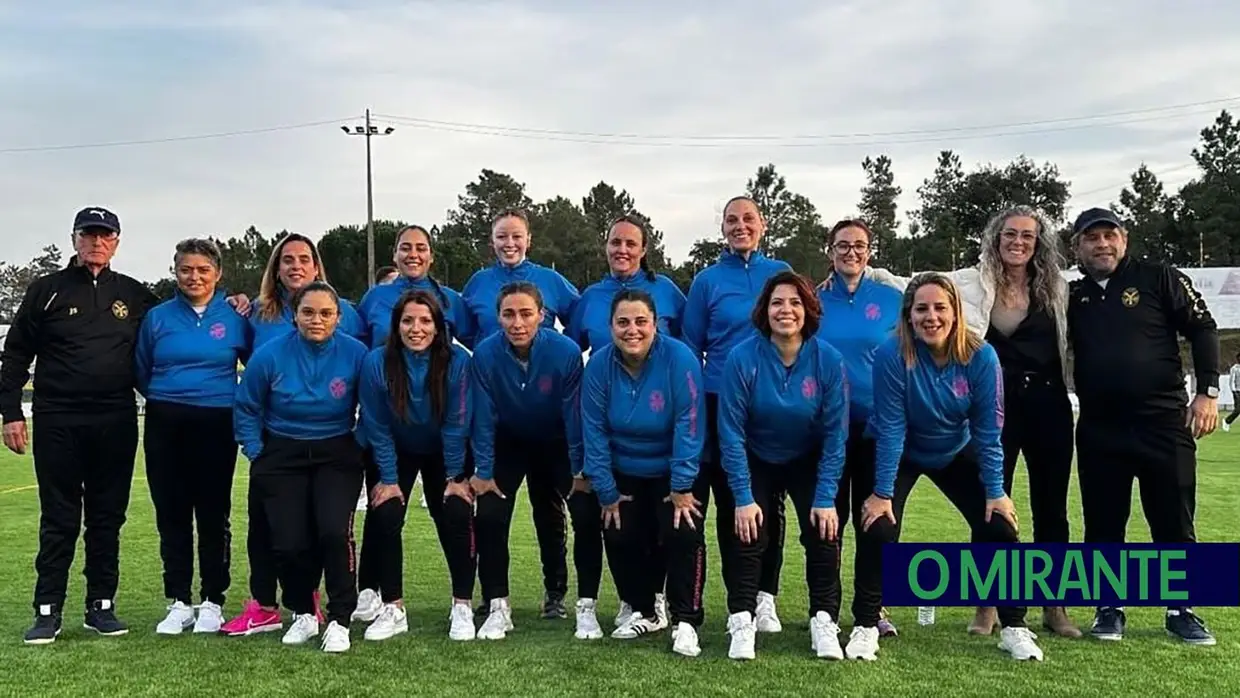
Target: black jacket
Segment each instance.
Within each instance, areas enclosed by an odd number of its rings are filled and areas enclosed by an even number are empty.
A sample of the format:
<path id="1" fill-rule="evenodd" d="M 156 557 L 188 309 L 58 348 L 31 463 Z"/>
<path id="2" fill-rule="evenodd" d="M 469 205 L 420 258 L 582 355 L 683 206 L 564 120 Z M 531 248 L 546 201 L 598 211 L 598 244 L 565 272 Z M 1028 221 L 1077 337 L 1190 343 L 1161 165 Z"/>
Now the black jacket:
<path id="1" fill-rule="evenodd" d="M 147 311 L 159 300 L 143 283 L 106 267 L 97 277 L 71 259 L 69 267 L 31 282 L 10 328 L 0 359 L 0 415 L 5 423 L 23 420 L 22 391 L 29 378 L 30 365 L 35 362 L 33 413 L 85 415 L 135 409 L 134 347 L 140 324 Z"/>
<path id="2" fill-rule="evenodd" d="M 1104 285 L 1088 277 L 1070 282 L 1068 317 L 1069 336 L 1074 355 L 1075 387 L 1083 415 L 1124 419 L 1165 416 L 1183 410 L 1187 402 L 1178 335 L 1182 335 L 1190 344 L 1198 394 L 1205 394 L 1208 388 L 1217 388 L 1219 380 L 1219 345 L 1217 327 L 1204 301 L 1187 276 L 1169 265 L 1124 257 Z"/>

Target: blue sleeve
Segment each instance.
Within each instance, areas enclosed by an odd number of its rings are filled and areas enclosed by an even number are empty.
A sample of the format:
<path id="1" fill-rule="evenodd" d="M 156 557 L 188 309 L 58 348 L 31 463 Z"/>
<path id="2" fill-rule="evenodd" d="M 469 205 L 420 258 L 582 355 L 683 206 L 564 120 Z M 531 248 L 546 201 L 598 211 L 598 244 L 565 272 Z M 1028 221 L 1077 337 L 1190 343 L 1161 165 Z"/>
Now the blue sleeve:
<path id="1" fill-rule="evenodd" d="M 907 373 L 900 351 L 893 345 L 888 345 L 888 350 L 880 350 L 873 363 L 874 395 L 874 408 L 872 420 L 876 433 L 875 481 L 874 494 L 888 498 L 894 496 L 894 485 L 905 443 L 906 431 L 905 395 L 907 388 Z"/>
<path id="2" fill-rule="evenodd" d="M 148 393 L 153 371 L 153 358 L 155 339 L 154 319 L 152 313 L 148 312 L 141 324 L 134 352 L 136 387 L 139 393 L 146 397 Z"/>
<path id="3" fill-rule="evenodd" d="M 473 416 L 473 397 L 471 369 L 471 362 L 466 356 L 452 362 L 449 367 L 447 403 L 441 433 L 446 475 L 450 478 L 455 478 L 464 472 L 467 448 Z"/>
<path id="4" fill-rule="evenodd" d="M 981 477 L 988 499 L 996 499 L 1004 496 L 1003 479 L 1003 466 L 1004 454 L 1001 437 L 1004 418 L 1004 398 L 1002 370 L 995 351 L 990 345 L 983 345 L 974 355 L 968 366 L 971 401 L 969 414 L 970 434 L 978 459 Z"/>
<path id="5" fill-rule="evenodd" d="M 718 395 L 718 405 L 717 424 L 720 453 L 724 470 L 737 507 L 746 506 L 754 503 L 751 487 L 751 479 L 746 449 L 746 429 L 751 393 L 751 387 L 745 376 L 748 369 L 742 362 L 740 352 L 733 351 L 729 354 L 724 370 L 722 387 Z"/>
<path id="6" fill-rule="evenodd" d="M 575 310 L 581 297 L 577 288 L 561 274 L 552 270 L 557 285 L 556 292 L 556 306 L 553 310 L 562 323 L 566 327 Z"/>
<path id="7" fill-rule="evenodd" d="M 571 473 L 575 476 L 583 472 L 583 452 L 580 407 L 581 382 L 584 369 L 580 353 L 576 353 L 570 359 L 565 375 L 563 402 L 562 407 Z"/>
<path id="8" fill-rule="evenodd" d="M 393 420 L 400 418 L 393 414 L 383 369 L 382 354 L 372 354 L 367 359 L 363 367 L 359 389 L 359 398 L 362 416 L 363 435 L 372 452 L 381 483 L 387 485 L 398 484 L 397 454 L 392 431 Z"/>
<path id="9" fill-rule="evenodd" d="M 238 349 L 238 360 L 243 366 L 248 364 L 253 352 L 255 339 L 255 330 L 253 325 L 247 320 L 243 319 L 241 323 L 243 340 L 241 345 Z"/>
<path id="10" fill-rule="evenodd" d="M 492 479 L 494 468 L 494 450 L 497 415 L 491 395 L 491 388 L 478 354 L 475 354 L 471 366 L 471 376 L 474 388 L 474 417 L 471 429 L 471 440 L 475 462 L 475 474 L 479 479 L 486 480 Z"/>
<path id="11" fill-rule="evenodd" d="M 369 338 L 370 334 L 368 324 L 361 316 L 353 305 L 348 301 L 342 300 L 342 316 L 343 328 L 347 334 L 360 341 L 364 346 L 369 347 Z"/>
<path id="12" fill-rule="evenodd" d="M 685 295 L 676 284 L 667 278 L 667 284 L 668 292 L 672 299 L 673 311 L 672 316 L 669 320 L 669 330 L 673 337 L 678 338 L 682 338 L 683 332 L 683 323 L 685 315 L 686 299 Z"/>
<path id="13" fill-rule="evenodd" d="M 263 435 L 270 385 L 271 352 L 258 354 L 258 361 L 252 361 L 246 369 L 236 391 L 234 405 L 234 436 L 246 458 L 252 462 L 260 455 L 263 449 Z"/>
<path id="14" fill-rule="evenodd" d="M 478 330 L 475 318 L 468 305 L 459 293 L 453 299 L 453 313 L 457 341 L 472 351 L 474 347 Z"/>
<path id="15" fill-rule="evenodd" d="M 461 313 L 463 319 L 458 328 L 458 335 L 457 340 L 472 351 L 475 349 L 477 343 L 483 338 L 479 336 L 481 326 L 480 321 L 474 312 L 470 300 L 477 287 L 480 283 L 479 279 L 482 272 L 481 270 L 474 273 L 463 288 L 460 294 L 463 306 Z"/>
<path id="16" fill-rule="evenodd" d="M 583 470 L 596 494 L 601 505 L 608 506 L 617 502 L 620 496 L 612 471 L 611 436 L 608 420 L 608 379 L 606 362 L 610 360 L 606 354 L 593 355 L 584 372 L 581 400 L 582 437 L 584 452 Z"/>
<path id="17" fill-rule="evenodd" d="M 564 334 L 575 342 L 583 352 L 589 349 L 589 342 L 587 334 L 584 327 L 584 314 L 586 306 L 585 295 L 575 305 L 572 314 L 565 324 Z"/>
<path id="18" fill-rule="evenodd" d="M 822 452 L 818 466 L 818 479 L 813 506 L 817 508 L 834 508 L 839 484 L 845 466 L 846 444 L 849 432 L 849 388 L 842 358 L 822 350 L 820 354 L 820 391 L 822 402 L 822 414 L 824 437 Z"/>
<path id="19" fill-rule="evenodd" d="M 704 446 L 704 433 L 705 403 L 702 387 L 703 382 L 701 364 L 692 356 L 678 350 L 673 358 L 672 383 L 674 398 L 675 420 L 671 464 L 671 488 L 673 492 L 685 492 L 691 490 L 698 476 L 700 465 L 700 456 Z"/>
<path id="20" fill-rule="evenodd" d="M 708 287 L 700 273 L 693 281 L 685 304 L 681 321 L 681 338 L 693 351 L 695 357 L 701 359 L 705 352 L 709 320 L 709 310 L 707 301 Z"/>

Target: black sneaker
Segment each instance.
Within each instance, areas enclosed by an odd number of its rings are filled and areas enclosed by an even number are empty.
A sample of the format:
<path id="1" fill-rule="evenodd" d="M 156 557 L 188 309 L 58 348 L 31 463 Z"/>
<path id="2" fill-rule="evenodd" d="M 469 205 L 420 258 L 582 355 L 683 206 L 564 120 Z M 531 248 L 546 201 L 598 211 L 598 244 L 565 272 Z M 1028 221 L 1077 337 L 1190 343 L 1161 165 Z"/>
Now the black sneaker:
<path id="1" fill-rule="evenodd" d="M 39 608 L 32 626 L 26 633 L 24 637 L 24 643 L 30 645 L 44 645 L 53 643 L 61 632 L 62 624 L 61 612 L 54 607 L 45 605 Z"/>
<path id="2" fill-rule="evenodd" d="M 1166 620 L 1166 629 L 1169 634 L 1189 644 L 1207 646 L 1216 645 L 1216 640 L 1206 627 L 1204 621 L 1194 614 L 1191 609 L 1168 609 Z"/>
<path id="3" fill-rule="evenodd" d="M 113 603 L 109 600 L 102 600 L 89 603 L 85 615 L 84 628 L 94 631 L 101 635 L 110 637 L 125 635 L 128 631 L 128 626 L 116 617 Z"/>
<path id="4" fill-rule="evenodd" d="M 1126 613 L 1121 609 L 1110 607 L 1102 607 L 1097 610 L 1090 632 L 1091 636 L 1099 640 L 1110 641 L 1117 641 L 1122 640 L 1126 624 Z"/>
<path id="5" fill-rule="evenodd" d="M 541 609 L 541 617 L 544 619 L 564 619 L 568 616 L 564 601 L 563 595 L 556 592 L 547 592 L 544 599 Z"/>

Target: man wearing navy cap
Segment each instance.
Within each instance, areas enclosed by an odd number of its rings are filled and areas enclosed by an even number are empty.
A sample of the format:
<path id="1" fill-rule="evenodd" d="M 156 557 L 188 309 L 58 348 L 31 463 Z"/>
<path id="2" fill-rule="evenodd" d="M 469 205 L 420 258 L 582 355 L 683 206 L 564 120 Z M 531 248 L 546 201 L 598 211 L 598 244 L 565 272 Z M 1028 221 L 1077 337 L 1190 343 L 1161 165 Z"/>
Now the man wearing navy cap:
<path id="1" fill-rule="evenodd" d="M 27 288 L 0 355 L 0 411 L 5 446 L 19 455 L 33 449 L 41 512 L 34 598 L 35 622 L 24 638 L 28 644 L 49 644 L 59 635 L 69 573 L 84 516 L 86 596 L 84 627 L 106 636 L 124 635 L 128 628 L 115 615 L 114 600 L 118 584 L 119 532 L 126 518 L 138 439 L 135 391 L 134 344 L 142 318 L 160 300 L 141 282 L 110 269 L 120 241 L 121 227 L 117 215 L 102 207 L 90 207 L 77 212 L 71 236 L 75 254 L 65 269 L 35 280 Z M 22 405 L 22 392 L 36 358 L 32 412 L 38 427 L 30 440 Z M 244 313 L 249 301 L 241 296 L 229 300 Z"/>
<path id="2" fill-rule="evenodd" d="M 1212 432 L 1218 424 L 1219 344 L 1216 323 L 1189 277 L 1167 264 L 1128 257 L 1125 225 L 1111 210 L 1097 208 L 1084 211 L 1074 223 L 1073 243 L 1084 277 L 1070 284 L 1068 322 L 1074 357 L 1074 383 L 1080 406 L 1077 428 L 1077 460 L 1087 543 L 1122 543 L 1125 537 L 1134 480 L 1139 482 L 1142 506 L 1154 543 L 1194 543 L 1196 449 L 1194 440 Z M 1190 644 L 1215 645 L 1215 640 L 1201 619 L 1188 608 L 1167 608 L 1167 632 Z M 1121 640 L 1127 623 L 1123 608 L 1099 607 L 1090 634 L 1099 640 Z M 1189 404 L 1177 337 L 1182 336 L 1190 343 L 1197 393 Z"/>

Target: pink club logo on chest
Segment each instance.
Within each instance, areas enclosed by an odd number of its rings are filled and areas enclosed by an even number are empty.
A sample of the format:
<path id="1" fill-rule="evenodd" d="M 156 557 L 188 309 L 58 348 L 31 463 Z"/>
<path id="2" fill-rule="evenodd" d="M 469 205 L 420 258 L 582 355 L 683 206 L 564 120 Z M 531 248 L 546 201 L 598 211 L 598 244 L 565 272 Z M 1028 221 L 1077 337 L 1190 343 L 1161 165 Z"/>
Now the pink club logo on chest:
<path id="1" fill-rule="evenodd" d="M 817 385 L 815 379 L 809 376 L 803 378 L 801 385 L 801 393 L 805 399 L 811 399 L 817 394 Z"/>
<path id="2" fill-rule="evenodd" d="M 553 388 L 553 380 L 551 376 L 541 376 L 537 382 L 539 392 L 544 395 L 550 394 Z"/>
<path id="3" fill-rule="evenodd" d="M 953 380 L 951 386 L 952 393 L 959 398 L 963 398 L 968 396 L 970 392 L 969 382 L 966 376 L 958 375 Z"/>
<path id="4" fill-rule="evenodd" d="M 868 303 L 865 308 L 864 311 L 866 319 L 870 321 L 878 321 L 881 317 L 881 309 L 876 303 Z"/>
<path id="5" fill-rule="evenodd" d="M 337 377 L 332 380 L 329 385 L 329 389 L 332 396 L 337 399 L 340 399 L 344 397 L 347 391 L 347 385 L 344 379 Z"/>
<path id="6" fill-rule="evenodd" d="M 209 335 L 216 340 L 222 340 L 226 335 L 226 328 L 224 324 L 218 322 L 211 325 L 209 329 Z"/>
<path id="7" fill-rule="evenodd" d="M 664 409 L 666 402 L 663 394 L 660 390 L 655 390 L 650 393 L 649 400 L 649 406 L 652 412 L 658 413 Z"/>

